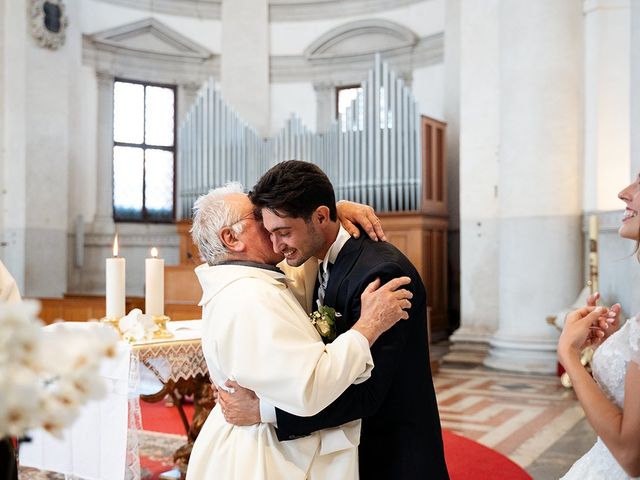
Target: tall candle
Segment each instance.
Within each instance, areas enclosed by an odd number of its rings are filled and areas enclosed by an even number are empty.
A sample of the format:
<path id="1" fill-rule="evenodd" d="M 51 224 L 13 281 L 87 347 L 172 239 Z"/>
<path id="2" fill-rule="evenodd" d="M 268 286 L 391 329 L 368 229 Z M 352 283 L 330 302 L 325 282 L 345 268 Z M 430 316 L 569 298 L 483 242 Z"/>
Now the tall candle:
<path id="1" fill-rule="evenodd" d="M 598 221 L 598 216 L 594 214 L 589 217 L 589 228 L 588 232 L 589 236 L 589 251 L 588 255 L 589 265 L 589 283 L 592 294 L 598 291 L 598 278 L 599 274 L 598 269 L 598 236 L 599 232 Z"/>
<path id="2" fill-rule="evenodd" d="M 151 258 L 145 259 L 145 313 L 154 316 L 160 316 L 164 315 L 164 260 L 158 257 L 158 252 L 155 247 L 151 249 Z"/>
<path id="3" fill-rule="evenodd" d="M 589 229 L 588 231 L 590 240 L 596 240 L 597 242 L 598 236 L 598 217 L 595 213 L 589 217 Z"/>
<path id="4" fill-rule="evenodd" d="M 121 319 L 125 314 L 125 275 L 126 263 L 124 258 L 118 257 L 118 234 L 115 235 L 113 247 L 113 258 L 106 258 L 106 318 L 111 319 Z"/>

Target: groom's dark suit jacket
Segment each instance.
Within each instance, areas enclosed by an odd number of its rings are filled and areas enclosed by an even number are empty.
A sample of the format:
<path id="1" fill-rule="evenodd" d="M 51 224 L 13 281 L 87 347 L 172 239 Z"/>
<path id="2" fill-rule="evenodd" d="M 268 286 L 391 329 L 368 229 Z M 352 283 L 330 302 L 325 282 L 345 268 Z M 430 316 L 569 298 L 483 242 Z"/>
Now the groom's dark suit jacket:
<path id="1" fill-rule="evenodd" d="M 378 339 L 371 349 L 375 366 L 370 379 L 360 384 L 351 386 L 333 403 L 317 415 L 310 417 L 298 417 L 276 409 L 279 440 L 288 440 L 300 437 L 320 429 L 337 426 L 362 417 L 361 442 L 359 448 L 360 475 L 362 480 L 379 479 L 419 480 L 432 479 L 449 479 L 444 457 L 440 422 L 430 368 L 426 327 L 426 292 L 418 272 L 404 255 L 389 243 L 372 241 L 364 233 L 359 238 L 347 240 L 330 272 L 324 303 L 342 314 L 336 321 L 338 334 L 348 331 L 360 315 L 360 296 L 369 283 L 378 277 L 385 283 L 392 278 L 405 275 L 412 279 L 409 288 L 414 294 L 408 320 L 402 320 Z"/>

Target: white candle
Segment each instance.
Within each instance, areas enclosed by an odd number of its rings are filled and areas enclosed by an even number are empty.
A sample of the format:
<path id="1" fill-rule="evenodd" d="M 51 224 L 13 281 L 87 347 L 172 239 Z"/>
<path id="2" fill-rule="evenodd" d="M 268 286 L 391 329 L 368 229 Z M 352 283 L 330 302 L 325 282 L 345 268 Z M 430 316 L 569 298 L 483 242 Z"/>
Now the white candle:
<path id="1" fill-rule="evenodd" d="M 599 227 L 598 226 L 598 216 L 594 214 L 589 217 L 589 227 L 588 232 L 590 241 L 591 240 L 598 240 Z"/>
<path id="2" fill-rule="evenodd" d="M 125 273 L 126 263 L 124 258 L 118 257 L 118 237 L 116 233 L 113 246 L 113 258 L 106 258 L 106 318 L 111 319 L 121 319 L 125 314 Z"/>
<path id="3" fill-rule="evenodd" d="M 158 252 L 155 247 L 151 249 L 151 258 L 145 259 L 145 313 L 154 316 L 160 316 L 164 315 L 164 259 L 158 258 Z"/>
<path id="4" fill-rule="evenodd" d="M 597 214 L 594 214 L 589 217 L 589 228 L 588 232 L 589 238 L 588 252 L 589 268 L 589 283 L 592 294 L 598 291 L 598 245 L 599 223 Z"/>

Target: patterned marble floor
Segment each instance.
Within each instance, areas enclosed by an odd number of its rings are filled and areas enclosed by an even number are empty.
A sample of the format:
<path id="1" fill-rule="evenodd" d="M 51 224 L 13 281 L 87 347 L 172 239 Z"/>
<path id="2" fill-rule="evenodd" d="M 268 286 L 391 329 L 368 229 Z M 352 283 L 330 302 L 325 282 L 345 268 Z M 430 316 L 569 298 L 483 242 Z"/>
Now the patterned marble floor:
<path id="1" fill-rule="evenodd" d="M 457 364 L 446 364 L 439 369 L 434 379 L 443 427 L 474 440 L 502 453 L 524 468 L 537 480 L 558 479 L 595 441 L 595 436 L 586 422 L 583 412 L 572 392 L 561 386 L 556 376 L 514 374 L 495 371 L 483 367 Z"/>

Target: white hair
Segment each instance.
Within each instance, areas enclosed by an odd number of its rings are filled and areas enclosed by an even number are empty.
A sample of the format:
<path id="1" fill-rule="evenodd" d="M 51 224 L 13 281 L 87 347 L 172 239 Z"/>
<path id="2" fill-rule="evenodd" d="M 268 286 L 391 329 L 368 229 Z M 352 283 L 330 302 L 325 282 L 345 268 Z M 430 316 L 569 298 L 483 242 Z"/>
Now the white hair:
<path id="1" fill-rule="evenodd" d="M 193 242 L 198 246 L 200 253 L 209 265 L 214 265 L 226 259 L 229 252 L 221 240 L 219 234 L 223 227 L 228 226 L 236 233 L 241 233 L 243 229 L 243 222 L 240 222 L 241 214 L 233 202 L 227 202 L 226 197 L 232 194 L 244 193 L 242 185 L 237 182 L 230 182 L 224 186 L 212 190 L 201 196 L 195 201 L 193 209 L 193 222 L 191 230 Z"/>

